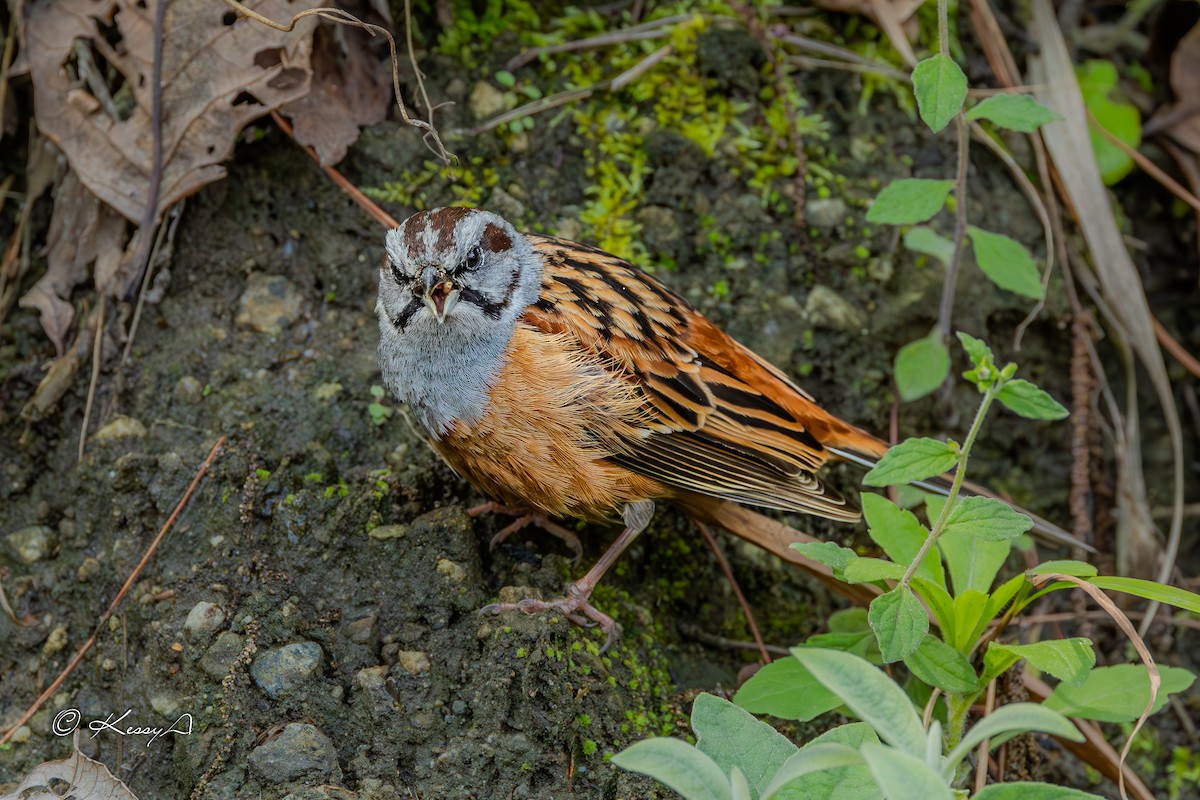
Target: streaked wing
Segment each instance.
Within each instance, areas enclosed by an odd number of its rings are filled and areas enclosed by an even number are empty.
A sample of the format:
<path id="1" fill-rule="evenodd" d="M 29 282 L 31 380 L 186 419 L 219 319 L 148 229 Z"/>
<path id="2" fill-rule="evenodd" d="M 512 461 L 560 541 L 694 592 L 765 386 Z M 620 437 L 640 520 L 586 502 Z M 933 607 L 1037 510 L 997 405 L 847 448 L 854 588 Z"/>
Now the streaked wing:
<path id="1" fill-rule="evenodd" d="M 527 311 L 523 321 L 549 333 L 570 333 L 587 350 L 596 353 L 615 378 L 633 383 L 644 398 L 640 419 L 630 420 L 637 435 L 625 435 L 615 444 L 613 460 L 632 470 L 684 490 L 764 507 L 808 513 L 841 520 L 856 520 L 860 515 L 836 491 L 825 486 L 814 474 L 830 456 L 827 447 L 862 433 L 826 413 L 779 372 L 710 323 L 686 301 L 634 266 L 594 248 L 545 237 L 528 237 L 545 262 L 541 299 Z"/>

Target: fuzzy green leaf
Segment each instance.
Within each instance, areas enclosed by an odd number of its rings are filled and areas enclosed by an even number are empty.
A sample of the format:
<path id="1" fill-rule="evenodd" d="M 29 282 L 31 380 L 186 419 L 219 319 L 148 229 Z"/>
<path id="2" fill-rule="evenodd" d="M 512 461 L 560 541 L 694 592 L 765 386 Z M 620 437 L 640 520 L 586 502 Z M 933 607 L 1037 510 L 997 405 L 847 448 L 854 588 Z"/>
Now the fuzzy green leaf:
<path id="1" fill-rule="evenodd" d="M 900 687 L 880 670 L 856 656 L 835 650 L 797 647 L 790 651 L 824 686 L 841 698 L 854 715 L 869 725 L 888 743 L 906 752 L 923 756 L 925 748 L 925 733 L 920 719 L 909 698 Z"/>
<path id="2" fill-rule="evenodd" d="M 860 558 L 854 551 L 832 542 L 800 542 L 789 545 L 792 549 L 809 558 L 831 568 L 835 576 L 840 576 L 845 568 L 851 563 Z"/>
<path id="3" fill-rule="evenodd" d="M 922 757 L 881 745 L 866 743 L 859 750 L 887 800 L 954 800 L 954 795 L 947 782 L 925 763 Z"/>
<path id="4" fill-rule="evenodd" d="M 1076 637 L 1067 639 L 1047 640 L 1023 645 L 994 642 L 990 643 L 984 659 L 996 651 L 994 658 L 1004 657 L 1011 664 L 1022 657 L 1032 666 L 1072 686 L 1081 686 L 1095 663 L 1095 655 L 1091 641 L 1085 638 Z"/>
<path id="5" fill-rule="evenodd" d="M 1010 541 L 1033 527 L 1033 521 L 1027 516 L 1015 511 L 1003 501 L 985 497 L 966 497 L 957 502 L 951 512 L 945 530 L 968 534 L 989 541 Z"/>
<path id="6" fill-rule="evenodd" d="M 1025 418 L 1043 420 L 1059 420 L 1069 416 L 1069 411 L 1051 396 L 1031 382 L 1021 379 L 1012 379 L 1007 382 L 997 395 L 997 399 L 1010 410 Z"/>
<path id="7" fill-rule="evenodd" d="M 882 495 L 864 493 L 860 499 L 871 537 L 896 564 L 906 568 L 913 560 L 929 536 L 929 532 L 910 511 L 901 509 Z M 940 558 L 935 548 L 931 548 L 914 574 L 945 587 L 945 577 Z"/>
<path id="8" fill-rule="evenodd" d="M 1096 795 L 1072 788 L 1037 782 L 1018 781 L 987 786 L 974 796 L 973 800 L 1103 800 L 1102 796 Z"/>
<path id="9" fill-rule="evenodd" d="M 1123 664 L 1115 666 L 1096 668 L 1091 671 L 1081 687 L 1060 684 L 1042 704 L 1067 716 L 1106 722 L 1132 722 L 1139 718 L 1149 700 L 1150 692 L 1149 676 L 1144 666 L 1136 664 Z M 1162 709 L 1168 701 L 1168 695 L 1186 690 L 1192 685 L 1196 677 L 1186 669 L 1158 665 L 1162 681 L 1153 709 L 1153 714 Z"/>
<path id="10" fill-rule="evenodd" d="M 961 111 L 967 95 L 968 85 L 967 79 L 961 68 L 948 56 L 939 54 L 918 63 L 912 73 L 913 86 L 921 118 L 934 133 L 940 132 Z"/>
<path id="11" fill-rule="evenodd" d="M 978 687 L 978 677 L 967 658 L 963 653 L 931 634 L 927 634 L 916 651 L 903 660 L 916 677 L 930 685 L 952 694 L 965 694 L 975 691 Z"/>
<path id="12" fill-rule="evenodd" d="M 879 789 L 857 750 L 866 742 L 879 743 L 879 738 L 867 724 L 859 722 L 846 724 L 830 730 L 807 743 L 777 774 L 772 785 L 762 795 L 763 800 L 870 800 L 878 800 Z M 843 765 L 837 767 L 832 755 L 840 754 Z M 849 752 L 840 749 L 836 746 L 848 748 Z"/>
<path id="13" fill-rule="evenodd" d="M 1008 557 L 1012 545 L 1009 541 L 996 542 L 986 541 L 962 531 L 944 533 L 938 540 L 937 545 L 943 556 L 955 593 L 960 594 L 969 588 L 987 594 L 997 573 Z M 945 503 L 945 498 L 930 496 L 927 501 L 931 518 L 938 517 Z"/>
<path id="14" fill-rule="evenodd" d="M 953 775 L 958 764 L 978 745 L 986 739 L 990 739 L 989 746 L 995 748 L 1017 735 L 1027 732 L 1044 732 L 1073 741 L 1082 741 L 1084 737 L 1068 719 L 1056 712 L 1036 703 L 1014 703 L 1002 707 L 992 712 L 971 728 L 956 747 L 947 756 L 944 762 L 944 769 L 947 777 Z"/>
<path id="15" fill-rule="evenodd" d="M 921 480 L 947 472 L 956 464 L 960 452 L 957 443 L 922 437 L 908 439 L 890 448 L 879 461 L 863 478 L 863 484 L 877 487 L 907 483 Z"/>
<path id="16" fill-rule="evenodd" d="M 905 567 L 893 562 L 876 558 L 862 557 L 848 565 L 842 572 L 842 579 L 848 583 L 855 584 L 880 581 L 885 579 L 898 580 L 903 577 Z"/>
<path id="17" fill-rule="evenodd" d="M 977 265 L 996 285 L 1003 289 L 1034 299 L 1041 299 L 1044 295 L 1041 276 L 1031 255 L 1024 246 L 1010 237 L 981 229 L 974 226 L 968 226 L 968 234 L 971 239 Z"/>
<path id="18" fill-rule="evenodd" d="M 1076 67 L 1076 74 L 1084 103 L 1099 125 L 1121 141 L 1133 148 L 1140 147 L 1142 133 L 1140 115 L 1138 108 L 1130 103 L 1114 99 L 1118 81 L 1117 69 L 1112 62 L 1104 60 L 1089 60 Z M 1134 163 L 1130 156 L 1094 129 L 1095 123 L 1090 123 L 1089 128 L 1090 139 L 1103 182 L 1107 185 L 1113 185 L 1133 169 Z"/>
<path id="19" fill-rule="evenodd" d="M 1028 95 L 999 94 L 983 100 L 971 108 L 966 115 L 968 121 L 983 119 L 989 120 L 997 126 L 1024 133 L 1031 133 L 1043 125 L 1063 118 Z"/>
<path id="20" fill-rule="evenodd" d="M 691 719 L 692 727 L 697 737 L 696 747 L 713 759 L 724 772 L 731 774 L 735 767 L 739 769 L 757 796 L 789 758 L 799 751 L 795 745 L 771 726 L 757 719 L 742 707 L 710 694 L 702 693 L 694 701 Z"/>
<path id="21" fill-rule="evenodd" d="M 635 743 L 611 758 L 612 763 L 626 770 L 647 775 L 675 790 L 687 800 L 732 800 L 729 779 L 718 765 L 705 753 L 681 740 L 672 738 L 649 738 Z"/>
<path id="22" fill-rule="evenodd" d="M 977 368 L 994 366 L 994 356 L 991 350 L 984 341 L 959 330 L 956 334 L 973 366 Z"/>
<path id="23" fill-rule="evenodd" d="M 868 619 L 878 641 L 885 664 L 901 660 L 917 650 L 929 629 L 929 620 L 924 607 L 908 587 L 897 588 L 874 599 L 869 606 Z"/>
<path id="24" fill-rule="evenodd" d="M 843 702 L 820 683 L 800 662 L 793 658 L 782 658 L 761 668 L 739 688 L 732 701 L 750 712 L 757 714 L 767 714 L 787 720 L 807 721 L 838 707 Z"/>
<path id="25" fill-rule="evenodd" d="M 938 213 L 943 207 L 950 192 L 954 186 L 953 180 L 914 179 L 900 179 L 894 181 L 884 188 L 875 199 L 866 216 L 867 222 L 896 225 L 909 225 L 926 221 Z"/>
<path id="26" fill-rule="evenodd" d="M 1090 578 L 1099 574 L 1096 566 L 1085 562 L 1074 560 L 1053 560 L 1041 563 L 1026 572 L 1030 575 L 1055 574 L 1063 574 L 1075 577 Z"/>
<path id="27" fill-rule="evenodd" d="M 901 348 L 896 357 L 895 364 L 895 378 L 902 400 L 909 401 L 918 399 L 938 389 L 949 375 L 950 363 L 949 354 L 939 334 L 935 331 L 929 336 L 910 343 Z"/>
<path id="28" fill-rule="evenodd" d="M 953 260 L 954 246 L 953 241 L 942 236 L 929 227 L 921 225 L 909 228 L 904 235 L 903 241 L 906 249 L 913 252 L 934 257 L 944 265 L 948 265 Z"/>
<path id="29" fill-rule="evenodd" d="M 1112 576 L 1098 576 L 1088 579 L 1091 583 L 1103 589 L 1131 594 L 1146 599 L 1158 601 L 1200 615 L 1200 595 L 1179 588 L 1141 579 Z"/>

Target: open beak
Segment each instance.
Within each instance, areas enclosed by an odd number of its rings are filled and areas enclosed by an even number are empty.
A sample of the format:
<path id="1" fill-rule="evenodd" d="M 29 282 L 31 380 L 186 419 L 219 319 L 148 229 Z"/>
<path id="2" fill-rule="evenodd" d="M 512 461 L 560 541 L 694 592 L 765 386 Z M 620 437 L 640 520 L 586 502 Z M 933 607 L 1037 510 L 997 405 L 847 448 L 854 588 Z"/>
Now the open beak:
<path id="1" fill-rule="evenodd" d="M 424 302 L 436 316 L 439 323 L 443 323 L 446 317 L 458 302 L 460 291 L 449 279 L 445 279 L 429 286 L 424 296 Z"/>

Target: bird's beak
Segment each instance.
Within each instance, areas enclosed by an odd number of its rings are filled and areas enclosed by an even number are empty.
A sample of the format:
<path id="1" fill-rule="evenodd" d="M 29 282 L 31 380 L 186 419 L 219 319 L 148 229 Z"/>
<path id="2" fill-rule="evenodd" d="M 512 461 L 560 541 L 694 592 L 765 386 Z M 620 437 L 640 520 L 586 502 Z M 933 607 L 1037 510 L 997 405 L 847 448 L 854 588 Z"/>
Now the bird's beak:
<path id="1" fill-rule="evenodd" d="M 450 279 L 442 279 L 435 281 L 427 281 L 424 302 L 435 315 L 439 323 L 443 323 L 446 317 L 458 302 L 460 291 Z"/>

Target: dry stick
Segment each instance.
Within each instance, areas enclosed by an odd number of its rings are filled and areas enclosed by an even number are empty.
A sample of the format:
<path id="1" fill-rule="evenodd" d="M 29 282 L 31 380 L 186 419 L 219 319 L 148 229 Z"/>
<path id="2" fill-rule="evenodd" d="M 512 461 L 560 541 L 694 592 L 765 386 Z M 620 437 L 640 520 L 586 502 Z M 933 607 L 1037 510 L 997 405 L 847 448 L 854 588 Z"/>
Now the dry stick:
<path id="1" fill-rule="evenodd" d="M 785 44 L 789 44 L 801 50 L 817 54 L 851 64 L 857 65 L 867 70 L 907 83 L 911 83 L 911 76 L 896 69 L 889 65 L 869 59 L 842 47 L 807 37 L 788 30 L 786 33 L 776 33 L 779 40 Z"/>
<path id="2" fill-rule="evenodd" d="M 692 624 L 680 622 L 677 626 L 681 634 L 709 646 L 735 650 L 759 650 L 759 643 L 737 640 L 709 633 Z M 787 657 L 790 653 L 790 649 L 778 645 L 766 644 L 762 646 L 769 654 Z"/>
<path id="3" fill-rule="evenodd" d="M 1193 356 L 1175 339 L 1169 334 L 1156 317 L 1151 315 L 1151 323 L 1159 343 L 1186 369 L 1195 377 L 1200 377 L 1200 361 Z"/>
<path id="4" fill-rule="evenodd" d="M 362 208 L 374 219 L 386 228 L 391 229 L 399 227 L 400 223 L 367 197 L 335 168 L 331 166 L 321 166 L 325 173 Z M 292 126 L 276 111 L 271 111 L 272 119 L 288 136 L 294 139 Z M 302 146 L 305 151 L 320 165 L 320 157 L 312 147 Z"/>
<path id="5" fill-rule="evenodd" d="M 171 207 L 174 218 L 170 225 L 160 225 L 152 248 L 143 278 L 123 351 L 120 362 L 123 365 L 129 364 L 133 344 L 135 340 L 147 295 L 151 284 L 154 265 L 158 258 L 163 243 L 167 236 L 168 226 L 173 228 L 179 219 L 179 204 Z"/>
<path id="6" fill-rule="evenodd" d="M 75 654 L 51 685 L 45 690 L 0 739 L 0 746 L 6 744 L 18 728 L 25 724 L 59 688 L 94 644 L 105 626 L 156 551 L 165 536 L 170 530 L 190 500 L 202 479 L 214 461 L 228 438 L 223 434 L 213 447 L 170 516 L 164 524 L 104 613 L 100 617 L 91 635 Z"/>
<path id="7" fill-rule="evenodd" d="M 729 583 L 742 610 L 755 643 L 761 656 L 763 664 L 769 664 L 772 660 L 760 632 L 751 608 L 736 579 L 729 563 L 708 526 L 702 522 L 692 519 L 694 523 L 700 531 L 707 544 L 714 554 L 721 570 Z"/>
<path id="8" fill-rule="evenodd" d="M 974 793 L 982 791 L 986 783 L 987 773 L 987 766 L 989 761 L 990 743 L 990 738 L 985 738 L 979 745 L 977 751 L 977 762 L 974 786 Z M 983 714 L 986 718 L 995 708 L 997 678 L 992 678 L 987 687 L 985 703 Z M 1003 773 L 998 777 L 1003 780 Z"/>
<path id="9" fill-rule="evenodd" d="M 956 131 L 958 140 L 958 170 L 955 187 L 956 207 L 954 243 L 953 252 L 944 277 L 943 292 L 939 308 L 938 325 L 943 341 L 948 341 L 952 333 L 951 324 L 957 278 L 965 240 L 967 199 L 966 190 L 967 175 L 969 163 L 969 141 L 964 114 L 960 111 L 955 118 Z"/>
<path id="10" fill-rule="evenodd" d="M 526 65 L 540 56 L 659 38 L 667 34 L 663 29 L 671 25 L 691 19 L 693 15 L 675 15 L 627 28 L 565 43 L 533 49 L 519 54 L 508 61 L 505 66 L 510 71 L 514 71 Z"/>
<path id="11" fill-rule="evenodd" d="M 1200 211 L 1200 199 L 1168 175 L 1148 158 L 1139 151 L 1116 137 L 1099 123 L 1092 112 L 1088 108 L 1088 119 L 1091 124 L 1090 129 L 1099 133 L 1134 161 L 1138 167 L 1159 183 L 1165 188 L 1196 211 Z"/>
<path id="12" fill-rule="evenodd" d="M 86 444 L 87 432 L 93 406 L 102 360 L 105 315 L 107 295 L 101 290 L 99 298 L 99 306 L 93 344 L 93 352 L 91 374 L 80 431 L 77 457 L 77 461 L 82 462 Z"/>
<path id="13" fill-rule="evenodd" d="M 429 119 L 425 121 L 410 116 L 403 102 L 399 79 L 397 49 L 395 40 L 391 33 L 381 26 L 362 22 L 348 12 L 338 9 L 310 9 L 297 13 L 286 26 L 262 15 L 234 0 L 223 0 L 226 4 L 253 20 L 283 32 L 291 32 L 300 20 L 309 16 L 316 16 L 321 19 L 360 28 L 372 35 L 381 34 L 388 40 L 392 64 L 392 77 L 397 106 L 404 122 L 425 132 L 423 137 L 429 147 L 445 164 L 450 164 L 451 157 L 447 152 L 432 121 L 435 108 L 429 102 L 424 86 L 423 77 L 416 60 L 411 37 L 411 17 L 406 27 L 408 31 L 409 59 L 414 71 L 419 93 L 425 102 Z M 406 15 L 409 9 L 406 0 Z M 428 145 L 430 138 L 434 144 Z"/>

